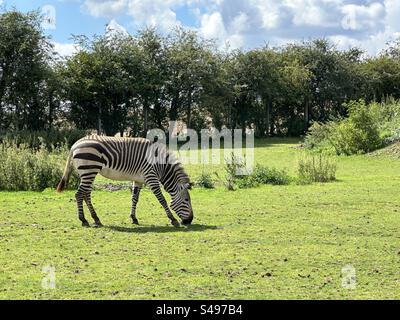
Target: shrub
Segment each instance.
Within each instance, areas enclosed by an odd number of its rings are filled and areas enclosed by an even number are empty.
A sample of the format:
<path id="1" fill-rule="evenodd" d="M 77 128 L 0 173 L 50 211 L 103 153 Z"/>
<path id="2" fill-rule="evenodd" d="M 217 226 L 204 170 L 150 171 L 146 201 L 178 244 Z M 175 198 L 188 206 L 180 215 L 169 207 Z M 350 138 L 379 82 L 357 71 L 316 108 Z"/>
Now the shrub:
<path id="1" fill-rule="evenodd" d="M 379 133 L 379 129 L 378 118 L 374 108 L 366 105 L 364 101 L 353 101 L 344 105 L 348 108 L 349 114 L 349 118 L 340 122 L 336 129 L 331 140 L 338 154 L 344 154 L 349 155 L 359 153 L 365 153 L 376 150 L 382 146 L 383 141 Z"/>
<path id="2" fill-rule="evenodd" d="M 300 183 L 305 184 L 316 182 L 327 182 L 336 180 L 336 173 L 337 167 L 336 163 L 332 159 L 332 158 L 326 155 L 321 153 L 316 155 L 311 154 L 305 155 L 299 159 L 298 164 L 298 178 Z"/>
<path id="3" fill-rule="evenodd" d="M 363 100 L 355 101 L 343 105 L 348 109 L 349 117 L 345 119 L 333 121 L 323 124 L 316 123 L 311 128 L 305 139 L 305 148 L 323 151 L 329 151 L 333 148 L 338 155 L 343 154 L 347 155 L 370 152 L 380 148 L 383 144 L 384 139 L 380 133 L 380 122 L 379 113 L 376 104 L 367 105 Z"/>
<path id="4" fill-rule="evenodd" d="M 203 171 L 199 177 L 198 177 L 196 181 L 196 185 L 197 185 L 204 188 L 210 189 L 214 188 L 214 182 L 211 175 L 208 173 L 204 172 Z"/>
<path id="5" fill-rule="evenodd" d="M 36 151 L 33 151 L 26 146 L 22 145 L 18 146 L 7 144 L 0 144 L 0 190 L 17 191 L 41 191 L 49 187 L 54 188 L 62 177 L 64 165 L 67 158 L 65 151 L 60 150 L 52 154 L 43 147 Z M 79 181 L 79 177 L 75 171 L 71 176 L 69 186 L 75 188 Z"/>
<path id="6" fill-rule="evenodd" d="M 400 137 L 400 131 L 399 133 L 400 123 L 400 102 L 395 100 L 392 98 L 388 98 L 385 102 L 380 104 L 374 102 L 371 106 L 375 111 L 377 115 L 380 135 L 383 138 L 386 145 L 395 142 L 399 141 Z"/>
<path id="7" fill-rule="evenodd" d="M 319 122 L 314 122 L 309 129 L 304 141 L 304 146 L 306 149 L 323 150 L 327 151 L 329 149 L 333 149 L 329 138 L 332 134 L 333 129 L 334 125 L 334 122 L 330 122 L 323 124 Z"/>
<path id="8" fill-rule="evenodd" d="M 231 153 L 231 159 L 226 159 L 225 170 L 226 174 L 225 179 L 221 181 L 224 183 L 228 190 L 234 191 L 236 187 L 241 188 L 249 188 L 264 184 L 281 185 L 290 184 L 291 179 L 285 170 L 280 170 L 273 168 L 268 168 L 264 166 L 257 164 L 252 172 L 246 175 L 246 159 L 242 159 L 238 157 Z"/>
<path id="9" fill-rule="evenodd" d="M 220 179 L 226 187 L 227 189 L 231 191 L 235 190 L 236 185 L 237 181 L 243 177 L 240 173 L 243 171 L 246 166 L 246 162 L 245 159 L 241 159 L 240 157 L 234 155 L 233 151 L 230 156 L 230 158 L 226 159 L 225 160 L 225 164 L 224 168 L 225 172 L 225 177 L 224 179 Z M 219 178 L 218 174 L 216 173 L 217 177 Z"/>
<path id="10" fill-rule="evenodd" d="M 253 187 L 264 184 L 281 185 L 286 185 L 290 183 L 291 179 L 285 170 L 281 170 L 273 168 L 270 168 L 257 164 L 253 171 L 250 175 L 244 176 L 238 180 L 238 184 L 239 188 L 248 188 Z"/>

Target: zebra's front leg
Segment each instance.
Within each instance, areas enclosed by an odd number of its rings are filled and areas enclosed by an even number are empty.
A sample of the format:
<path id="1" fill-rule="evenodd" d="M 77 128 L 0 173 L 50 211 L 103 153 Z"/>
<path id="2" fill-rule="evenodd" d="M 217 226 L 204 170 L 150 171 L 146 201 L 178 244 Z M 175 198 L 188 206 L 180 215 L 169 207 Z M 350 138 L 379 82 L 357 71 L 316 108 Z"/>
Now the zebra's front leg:
<path id="1" fill-rule="evenodd" d="M 178 227 L 180 226 L 180 223 L 176 220 L 168 206 L 167 202 L 164 196 L 163 195 L 158 181 L 153 181 L 155 182 L 149 182 L 147 183 L 149 186 L 151 190 L 156 196 L 158 200 L 164 209 L 173 226 Z"/>
<path id="2" fill-rule="evenodd" d="M 140 193 L 142 186 L 143 185 L 134 182 L 132 186 L 132 202 L 131 213 L 130 215 L 132 219 L 132 223 L 138 225 L 139 225 L 139 223 L 136 217 L 136 209 L 139 198 Z"/>

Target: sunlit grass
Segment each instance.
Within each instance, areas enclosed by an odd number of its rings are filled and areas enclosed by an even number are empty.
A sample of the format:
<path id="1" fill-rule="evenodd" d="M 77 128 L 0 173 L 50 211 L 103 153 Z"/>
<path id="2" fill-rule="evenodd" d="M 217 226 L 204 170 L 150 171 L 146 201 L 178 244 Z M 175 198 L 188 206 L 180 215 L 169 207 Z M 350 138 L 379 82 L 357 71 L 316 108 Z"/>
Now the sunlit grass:
<path id="1" fill-rule="evenodd" d="M 336 182 L 326 184 L 274 186 L 264 186 L 230 192 L 221 186 L 210 190 L 196 188 L 191 192 L 195 217 L 192 227 L 177 229 L 171 226 L 163 210 L 149 190 L 143 190 L 137 212 L 141 226 L 130 225 L 130 190 L 112 192 L 97 189 L 93 194 L 93 201 L 105 228 L 82 228 L 77 217 L 73 191 L 57 194 L 52 189 L 41 192 L 0 192 L 0 298 L 57 299 L 104 299 L 186 299 L 266 299 L 289 298 L 334 299 L 367 298 L 371 299 L 400 298 L 399 264 L 400 260 L 400 221 L 399 217 L 400 161 L 387 157 L 352 156 L 336 158 L 338 167 Z M 296 175 L 296 164 L 303 151 L 293 148 L 297 140 L 269 140 L 256 142 L 255 163 L 287 170 L 292 175 Z M 57 289 L 42 289 L 41 282 L 43 277 L 42 268 L 47 265 L 55 267 Z M 342 288 L 342 267 L 352 265 L 356 271 L 356 290 Z M 222 166 L 186 165 L 187 170 L 193 179 L 204 170 L 222 172 Z M 98 178 L 97 183 L 110 182 Z"/>

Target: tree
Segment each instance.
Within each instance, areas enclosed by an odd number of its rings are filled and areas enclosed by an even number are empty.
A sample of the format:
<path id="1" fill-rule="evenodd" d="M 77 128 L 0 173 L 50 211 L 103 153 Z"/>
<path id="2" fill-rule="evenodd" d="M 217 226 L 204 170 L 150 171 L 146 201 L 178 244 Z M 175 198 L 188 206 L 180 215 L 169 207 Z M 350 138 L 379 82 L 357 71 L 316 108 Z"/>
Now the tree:
<path id="1" fill-rule="evenodd" d="M 299 45 L 290 45 L 287 47 L 298 60 L 302 66 L 306 67 L 310 72 L 310 79 L 308 89 L 310 101 L 307 102 L 309 109 L 309 115 L 311 119 L 319 121 L 327 121 L 330 117 L 335 116 L 343 115 L 347 112 L 342 106 L 345 101 L 358 98 L 358 83 L 359 75 L 357 66 L 360 62 L 362 51 L 355 49 L 351 49 L 346 52 L 340 52 L 328 41 L 324 39 L 318 39 Z"/>
<path id="2" fill-rule="evenodd" d="M 355 47 L 341 52 L 327 39 L 317 39 L 275 48 L 265 47 L 248 50 L 225 51 L 217 49 L 215 42 L 203 39 L 194 31 L 178 28 L 164 36 L 149 28 L 141 30 L 134 37 L 125 33 L 111 32 L 90 39 L 83 36 L 75 37 L 80 50 L 68 59 L 57 59 L 54 50 L 41 30 L 41 17 L 36 11 L 25 14 L 13 10 L 0 14 L 0 129 L 30 130 L 49 129 L 56 126 L 59 118 L 64 120 L 61 125 L 73 125 L 82 129 L 96 129 L 100 133 L 111 135 L 128 131 L 131 136 L 146 135 L 150 126 L 167 130 L 169 121 L 179 120 L 185 122 L 187 126 L 199 130 L 212 124 L 219 129 L 223 127 L 247 129 L 253 127 L 257 136 L 282 135 L 300 135 L 306 131 L 311 121 L 328 121 L 332 118 L 348 116 L 348 110 L 344 106 L 346 102 L 363 98 L 368 102 L 373 100 L 380 101 L 389 96 L 400 99 L 400 52 L 398 40 L 389 44 L 387 49 L 375 57 L 365 57 L 364 52 Z"/>
<path id="3" fill-rule="evenodd" d="M 138 100 L 143 111 L 143 130 L 142 135 L 146 136 L 149 126 L 149 119 L 150 110 L 153 110 L 153 118 L 160 129 L 166 116 L 166 112 L 164 94 L 166 72 L 165 51 L 165 39 L 156 32 L 154 28 L 148 28 L 139 32 L 137 39 L 141 58 L 141 70 L 138 81 Z"/>
<path id="4" fill-rule="evenodd" d="M 203 96 L 205 86 L 212 79 L 215 70 L 214 59 L 212 51 L 213 46 L 213 42 L 202 39 L 194 32 L 181 28 L 177 28 L 168 39 L 167 51 L 166 53 L 167 71 L 166 92 L 170 101 L 169 116 L 170 120 L 174 121 L 180 116 L 180 112 L 183 112 L 180 118 L 184 119 L 188 127 L 192 127 L 192 120 L 193 108 L 200 106 Z"/>
<path id="5" fill-rule="evenodd" d="M 70 101 L 70 119 L 80 128 L 97 128 L 99 133 L 104 132 L 109 135 L 113 135 L 118 132 L 122 135 L 128 124 L 128 116 L 133 103 L 134 97 L 137 93 L 135 85 L 138 79 L 141 69 L 139 65 L 140 61 L 135 41 L 131 38 L 120 35 L 97 37 L 93 42 L 82 45 L 82 49 L 72 57 L 67 60 L 63 73 L 66 94 L 65 99 Z"/>
<path id="6" fill-rule="evenodd" d="M 0 14 L 0 128 L 7 129 L 30 129 L 37 130 L 45 126 L 48 120 L 44 106 L 48 100 L 46 97 L 46 91 L 52 79 L 51 72 L 49 65 L 52 55 L 53 49 L 48 40 L 43 34 L 41 27 L 41 18 L 37 11 L 24 13 L 13 10 Z"/>
<path id="7" fill-rule="evenodd" d="M 400 99 L 400 59 L 387 53 L 384 53 L 376 57 L 373 57 L 365 61 L 362 66 L 362 70 L 364 73 L 365 78 L 364 83 L 364 95 L 367 101 L 371 101 L 374 100 L 380 102 L 391 96 L 397 99 Z"/>
<path id="8" fill-rule="evenodd" d="M 310 96 L 309 85 L 311 73 L 306 66 L 302 65 L 296 56 L 293 56 L 291 51 L 284 48 L 279 56 L 280 60 L 279 67 L 280 84 L 277 112 L 280 121 L 277 123 L 283 127 L 279 131 L 291 136 L 297 136 L 307 131 L 309 124 L 309 106 Z"/>

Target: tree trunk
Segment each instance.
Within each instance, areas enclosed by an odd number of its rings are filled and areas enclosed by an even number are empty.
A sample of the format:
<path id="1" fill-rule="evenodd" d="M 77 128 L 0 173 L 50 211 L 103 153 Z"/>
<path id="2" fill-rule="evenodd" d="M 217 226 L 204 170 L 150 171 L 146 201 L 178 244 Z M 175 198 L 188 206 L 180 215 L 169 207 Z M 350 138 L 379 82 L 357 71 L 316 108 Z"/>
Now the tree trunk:
<path id="1" fill-rule="evenodd" d="M 190 128 L 191 126 L 191 115 L 192 109 L 191 111 L 192 107 L 192 94 L 193 93 L 189 92 L 188 96 L 188 100 L 187 117 L 187 128 Z"/>
<path id="2" fill-rule="evenodd" d="M 102 119 L 101 121 L 102 110 L 101 106 L 99 103 L 98 110 L 98 121 L 97 134 L 100 135 L 101 135 L 102 131 Z"/>
<path id="3" fill-rule="evenodd" d="M 272 100 L 270 99 L 269 98 L 266 104 L 266 108 L 265 123 L 265 127 L 266 133 L 265 131 L 264 135 L 268 136 L 270 131 L 271 114 L 272 106 Z"/>
<path id="4" fill-rule="evenodd" d="M 49 99 L 48 103 L 49 105 L 48 122 L 48 128 L 51 129 L 53 121 L 53 115 L 54 107 L 53 98 L 53 94 L 51 91 L 49 94 Z"/>
<path id="5" fill-rule="evenodd" d="M 274 119 L 275 121 L 274 116 L 272 112 L 273 103 L 271 99 L 269 102 L 269 134 L 270 136 L 274 136 L 275 134 L 275 129 Z"/>
<path id="6" fill-rule="evenodd" d="M 305 103 L 304 110 L 304 132 L 307 132 L 308 131 L 309 123 L 309 104 L 308 99 Z"/>
<path id="7" fill-rule="evenodd" d="M 175 96 L 172 100 L 171 104 L 171 108 L 169 114 L 170 121 L 176 121 L 178 116 L 178 103 L 179 103 L 178 99 L 179 99 L 177 95 L 175 95 Z"/>
<path id="8" fill-rule="evenodd" d="M 3 129 L 3 125 L 2 127 L 3 121 L 3 100 L 5 89 L 5 87 L 3 79 L 1 79 L 0 84 L 0 129 Z"/>
<path id="9" fill-rule="evenodd" d="M 17 100 L 15 103 L 15 107 L 14 124 L 14 128 L 18 130 L 22 130 L 21 126 L 20 115 L 21 117 L 20 112 L 21 114 L 19 103 Z"/>
<path id="10" fill-rule="evenodd" d="M 144 118 L 144 123 L 142 136 L 145 137 L 147 136 L 148 126 L 148 106 L 146 102 L 143 106 Z"/>
<path id="11" fill-rule="evenodd" d="M 7 128 L 1 124 L 3 124 L 3 99 L 5 94 L 6 86 L 6 82 L 5 80 L 7 76 L 7 71 L 5 67 L 3 66 L 6 64 L 2 63 L 1 70 L 2 68 L 2 73 L 0 78 L 0 129 L 2 129 Z"/>

